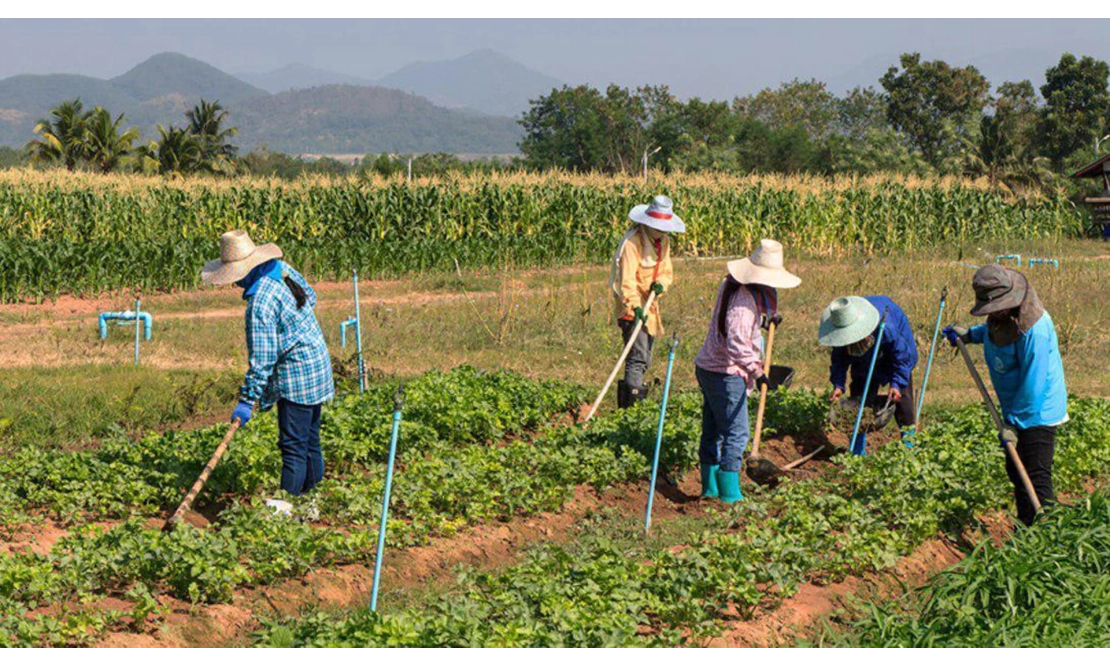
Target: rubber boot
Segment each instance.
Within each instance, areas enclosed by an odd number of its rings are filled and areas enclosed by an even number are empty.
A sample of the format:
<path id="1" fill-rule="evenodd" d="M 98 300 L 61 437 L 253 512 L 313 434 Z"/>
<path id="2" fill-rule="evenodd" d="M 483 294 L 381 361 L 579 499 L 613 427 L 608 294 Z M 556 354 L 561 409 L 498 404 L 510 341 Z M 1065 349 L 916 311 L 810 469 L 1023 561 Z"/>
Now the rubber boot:
<path id="1" fill-rule="evenodd" d="M 717 469 L 715 473 L 719 492 L 719 499 L 725 503 L 733 503 L 743 499 L 740 487 L 739 478 L 739 472 L 730 472 Z"/>
<path id="2" fill-rule="evenodd" d="M 701 472 L 701 485 L 702 489 L 701 498 L 715 498 L 719 496 L 717 480 L 717 473 L 719 469 L 719 465 L 703 464 L 700 466 Z"/>
<path id="3" fill-rule="evenodd" d="M 645 399 L 647 394 L 647 388 L 643 386 L 628 386 L 629 400 L 629 406 L 633 406 L 637 403 Z"/>
<path id="4" fill-rule="evenodd" d="M 617 403 L 619 408 L 629 408 L 632 404 L 629 387 L 625 381 L 619 380 L 617 388 Z"/>
<path id="5" fill-rule="evenodd" d="M 901 435 L 901 439 L 904 445 L 908 448 L 914 448 L 916 437 L 916 430 L 915 426 L 910 426 L 910 427 L 903 429 Z"/>
<path id="6" fill-rule="evenodd" d="M 867 455 L 866 448 L 867 439 L 866 432 L 860 432 L 852 443 L 850 451 L 853 455 L 865 456 Z"/>

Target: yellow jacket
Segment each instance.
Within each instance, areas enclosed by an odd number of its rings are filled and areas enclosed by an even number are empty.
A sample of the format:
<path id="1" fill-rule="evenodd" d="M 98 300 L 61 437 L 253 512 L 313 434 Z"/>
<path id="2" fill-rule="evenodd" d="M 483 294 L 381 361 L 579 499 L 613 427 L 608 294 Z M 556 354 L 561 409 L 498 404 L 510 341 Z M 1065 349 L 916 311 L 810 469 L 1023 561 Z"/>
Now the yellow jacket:
<path id="1" fill-rule="evenodd" d="M 641 307 L 648 297 L 652 282 L 658 282 L 664 287 L 664 293 L 669 290 L 673 282 L 673 265 L 671 259 L 671 241 L 669 236 L 663 235 L 658 251 L 643 225 L 635 224 L 625 235 L 618 246 L 614 259 L 610 282 L 613 293 L 616 318 L 633 319 L 635 307 Z M 663 334 L 658 302 L 661 296 L 657 296 L 651 308 L 647 313 L 646 331 L 655 338 Z"/>

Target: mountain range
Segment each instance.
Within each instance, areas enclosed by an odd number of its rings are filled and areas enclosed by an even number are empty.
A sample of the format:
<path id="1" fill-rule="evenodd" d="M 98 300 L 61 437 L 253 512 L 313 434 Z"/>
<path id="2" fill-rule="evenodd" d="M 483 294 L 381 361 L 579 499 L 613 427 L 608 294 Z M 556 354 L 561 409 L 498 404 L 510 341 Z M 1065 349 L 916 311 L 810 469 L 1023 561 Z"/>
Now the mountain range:
<path id="1" fill-rule="evenodd" d="M 376 82 L 294 63 L 272 72 L 234 76 L 208 64 L 177 53 L 158 53 L 118 77 L 103 79 L 73 74 L 19 75 L 0 80 L 0 145 L 21 146 L 33 137 L 34 124 L 60 102 L 79 97 L 88 109 L 99 105 L 126 116 L 128 124 L 139 126 L 145 140 L 157 136 L 156 125 L 184 124 L 184 113 L 201 99 L 218 100 L 230 113 L 230 123 L 241 130 L 236 142 L 245 150 L 261 147 L 296 154 L 444 152 L 478 154 L 515 154 L 521 133 L 515 119 L 528 108 L 528 101 L 562 84 L 558 80 L 529 69 L 499 53 L 483 50 L 450 61 L 414 63 Z"/>

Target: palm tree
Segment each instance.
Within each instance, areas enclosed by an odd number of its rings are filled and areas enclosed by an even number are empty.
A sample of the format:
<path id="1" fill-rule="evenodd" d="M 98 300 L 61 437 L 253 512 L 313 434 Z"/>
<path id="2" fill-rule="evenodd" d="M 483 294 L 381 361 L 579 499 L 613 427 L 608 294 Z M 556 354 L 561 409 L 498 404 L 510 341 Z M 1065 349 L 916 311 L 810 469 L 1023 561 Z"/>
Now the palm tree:
<path id="1" fill-rule="evenodd" d="M 84 111 L 80 98 L 62 103 L 49 112 L 53 119 L 42 119 L 34 126 L 34 133 L 40 137 L 29 142 L 26 146 L 30 153 L 32 163 L 62 161 L 70 172 L 74 171 L 78 163 L 87 156 L 87 148 L 85 144 L 85 126 L 90 114 Z"/>
<path id="2" fill-rule="evenodd" d="M 110 112 L 101 107 L 96 107 L 89 115 L 86 122 L 84 142 L 88 158 L 101 173 L 109 173 L 116 169 L 129 159 L 134 150 L 134 142 L 139 139 L 139 129 L 133 127 L 121 133 L 121 126 L 124 119 L 122 113 L 113 121 Z"/>
<path id="3" fill-rule="evenodd" d="M 1054 187 L 1054 178 L 1047 158 L 1036 156 L 1030 144 L 1023 145 L 1014 139 L 1015 129 L 1002 113 L 991 116 L 982 116 L 978 140 L 965 139 L 965 174 L 973 176 L 987 178 L 992 186 L 1017 194 L 1030 190 L 1048 190 Z"/>
<path id="4" fill-rule="evenodd" d="M 219 101 L 211 102 L 202 99 L 198 105 L 185 113 L 189 123 L 189 132 L 200 141 L 202 153 L 201 169 L 215 173 L 228 173 L 234 171 L 238 148 L 229 142 L 230 138 L 236 135 L 239 130 L 235 127 L 222 127 L 230 114 L 220 105 Z"/>
<path id="5" fill-rule="evenodd" d="M 171 126 L 167 128 L 159 124 L 158 129 L 160 137 L 159 141 L 153 141 L 139 150 L 143 170 L 156 172 L 165 175 L 182 176 L 197 171 L 201 166 L 203 152 L 201 143 L 188 129 Z"/>

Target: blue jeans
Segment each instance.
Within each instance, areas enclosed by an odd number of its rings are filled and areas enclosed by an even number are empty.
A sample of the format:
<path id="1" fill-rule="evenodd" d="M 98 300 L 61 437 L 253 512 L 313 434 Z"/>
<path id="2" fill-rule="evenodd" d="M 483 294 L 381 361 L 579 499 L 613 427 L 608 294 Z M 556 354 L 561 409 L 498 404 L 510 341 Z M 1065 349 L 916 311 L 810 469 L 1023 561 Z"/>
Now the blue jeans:
<path id="1" fill-rule="evenodd" d="M 279 446 L 282 456 L 281 489 L 297 497 L 313 489 L 324 477 L 324 461 L 320 444 L 319 432 L 321 405 L 304 406 L 283 399 L 278 402 Z"/>
<path id="2" fill-rule="evenodd" d="M 701 464 L 718 465 L 723 472 L 738 472 L 741 468 L 742 456 L 749 439 L 749 414 L 747 406 L 747 386 L 744 377 L 713 372 L 697 367 L 696 376 L 703 395 L 702 428 L 699 456 Z"/>

